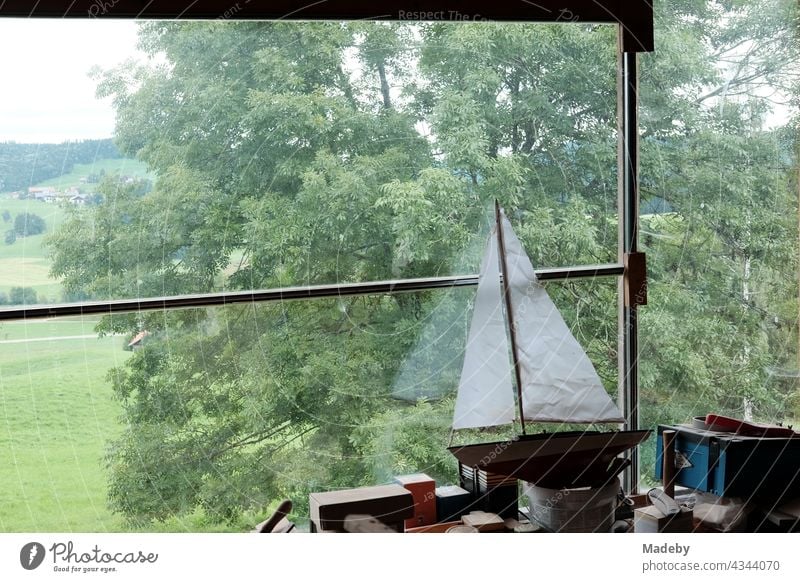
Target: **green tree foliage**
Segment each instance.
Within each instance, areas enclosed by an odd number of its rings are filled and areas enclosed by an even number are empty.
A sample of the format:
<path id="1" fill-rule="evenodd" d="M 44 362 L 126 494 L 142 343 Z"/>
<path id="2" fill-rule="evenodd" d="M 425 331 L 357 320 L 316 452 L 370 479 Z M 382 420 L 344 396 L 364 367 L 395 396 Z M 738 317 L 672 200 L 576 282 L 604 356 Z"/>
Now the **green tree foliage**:
<path id="1" fill-rule="evenodd" d="M 71 171 L 75 163 L 91 163 L 97 159 L 116 158 L 122 157 L 110 138 L 104 140 L 85 140 L 55 144 L 27 144 L 12 142 L 0 142 L 0 191 L 26 191 L 28 187 L 42 181 L 60 176 Z"/>
<path id="2" fill-rule="evenodd" d="M 642 407 L 649 423 L 686 420 L 692 413 L 703 414 L 710 403 L 715 409 L 738 415 L 746 414 L 745 400 L 754 404 L 759 417 L 780 421 L 787 415 L 786 394 L 770 382 L 770 367 L 796 361 L 797 345 L 797 266 L 797 195 L 792 173 L 796 136 L 791 128 L 766 129 L 771 106 L 785 99 L 774 92 L 794 93 L 797 81 L 796 61 L 798 52 L 796 5 L 786 1 L 737 3 L 662 3 L 658 53 L 643 59 L 642 97 L 644 126 L 642 149 L 642 196 L 665 199 L 674 212 L 644 219 L 642 244 L 650 256 L 652 301 L 656 308 L 643 310 L 642 324 L 646 334 L 643 346 L 642 379 L 649 402 L 666 404 Z M 684 24 L 700 16 L 702 20 L 687 31 Z M 764 97 L 764 86 L 770 87 L 775 100 Z M 725 18 L 714 15 L 723 6 Z M 777 111 L 785 115 L 783 102 Z"/>
<path id="3" fill-rule="evenodd" d="M 30 287 L 12 287 L 9 292 L 8 298 L 10 305 L 18 305 L 35 304 L 37 301 L 37 294 L 36 290 Z"/>
<path id="4" fill-rule="evenodd" d="M 494 199 L 502 201 L 536 266 L 602 263 L 617 258 L 615 31 L 593 25 L 399 24 L 158 22 L 141 26 L 141 46 L 168 64 L 151 67 L 126 64 L 103 75 L 98 93 L 113 98 L 117 111 L 117 143 L 123 154 L 142 158 L 159 177 L 150 192 L 106 181 L 99 188 L 103 203 L 76 213 L 50 238 L 54 271 L 68 291 L 107 299 L 475 272 Z M 288 495 L 302 511 L 309 490 L 374 483 L 399 472 L 423 470 L 452 483 L 456 468 L 445 447 L 469 313 L 469 294 L 433 292 L 106 317 L 100 329 L 132 333 L 147 328 L 150 341 L 109 377 L 124 408 L 126 429 L 108 453 L 111 504 L 132 520 L 160 519 L 202 506 L 212 517 L 229 519 Z M 720 2 L 686 1 L 659 4 L 658 54 L 642 58 L 643 194 L 674 209 L 646 219 L 641 239 L 651 256 L 650 306 L 643 310 L 642 410 L 647 424 L 684 419 L 695 410 L 733 410 L 746 400 L 773 411 L 781 402 L 763 383 L 771 353 L 795 333 L 796 285 L 780 275 L 795 267 L 790 134 L 766 129 L 763 100 L 741 98 L 760 84 L 789 84 L 796 47 L 790 43 L 788 1 Z M 557 284 L 548 287 L 612 393 L 616 388 L 616 291 L 614 283 Z M 744 46 L 749 58 L 733 78 L 717 64 Z M 402 378 L 412 378 L 417 397 L 399 399 Z"/>
<path id="5" fill-rule="evenodd" d="M 5 232 L 4 239 L 5 244 L 10 245 L 15 243 L 17 238 L 16 231 L 12 229 L 11 229 Z"/>
<path id="6" fill-rule="evenodd" d="M 46 228 L 46 224 L 43 218 L 33 213 L 20 213 L 15 217 L 14 224 L 14 231 L 17 235 L 22 237 L 35 235 L 43 233 Z"/>

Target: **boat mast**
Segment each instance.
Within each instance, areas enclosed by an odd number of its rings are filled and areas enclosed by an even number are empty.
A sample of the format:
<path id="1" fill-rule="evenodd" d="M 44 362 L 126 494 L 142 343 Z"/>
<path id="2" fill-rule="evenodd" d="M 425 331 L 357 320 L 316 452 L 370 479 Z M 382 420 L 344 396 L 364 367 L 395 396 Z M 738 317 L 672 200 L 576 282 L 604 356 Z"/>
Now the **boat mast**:
<path id="1" fill-rule="evenodd" d="M 495 200 L 496 218 L 496 226 L 498 241 L 498 248 L 500 259 L 503 288 L 509 325 L 511 347 L 516 381 L 517 385 L 518 401 L 522 434 L 526 434 L 525 428 L 524 411 L 522 397 L 522 386 L 519 361 L 516 338 L 516 330 L 511 299 L 505 248 L 502 226 L 502 222 L 499 201 Z"/>

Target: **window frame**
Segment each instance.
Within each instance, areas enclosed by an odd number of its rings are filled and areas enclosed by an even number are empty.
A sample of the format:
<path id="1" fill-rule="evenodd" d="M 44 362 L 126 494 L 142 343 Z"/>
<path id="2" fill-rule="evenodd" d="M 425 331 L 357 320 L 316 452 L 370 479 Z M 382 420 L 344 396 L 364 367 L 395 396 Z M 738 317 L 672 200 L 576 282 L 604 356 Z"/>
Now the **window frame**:
<path id="1" fill-rule="evenodd" d="M 329 0 L 319 3 L 306 3 L 295 0 L 273 0 L 268 3 L 245 3 L 228 0 L 184 0 L 180 2 L 156 2 L 141 0 L 40 0 L 32 5 L 26 0 L 5 0 L 0 6 L 0 18 L 220 19 L 229 20 L 377 20 L 420 21 L 443 20 L 463 22 L 490 21 L 558 23 L 611 23 L 618 27 L 617 71 L 618 243 L 617 262 L 613 264 L 537 270 L 537 276 L 543 280 L 614 276 L 618 278 L 618 394 L 626 430 L 638 430 L 638 359 L 639 355 L 637 305 L 629 300 L 634 282 L 625 267 L 630 255 L 638 252 L 639 209 L 637 53 L 653 51 L 653 5 L 646 0 L 504 0 L 488 3 L 478 0 L 387 0 L 377 6 L 352 0 Z M 0 322 L 69 316 L 217 306 L 235 304 L 375 294 L 386 294 L 476 285 L 479 277 L 471 275 L 299 287 L 122 300 L 79 302 L 51 305 L 25 305 L 0 309 Z M 639 478 L 638 449 L 630 454 L 631 464 L 624 476 L 624 489 L 629 492 L 638 492 Z"/>

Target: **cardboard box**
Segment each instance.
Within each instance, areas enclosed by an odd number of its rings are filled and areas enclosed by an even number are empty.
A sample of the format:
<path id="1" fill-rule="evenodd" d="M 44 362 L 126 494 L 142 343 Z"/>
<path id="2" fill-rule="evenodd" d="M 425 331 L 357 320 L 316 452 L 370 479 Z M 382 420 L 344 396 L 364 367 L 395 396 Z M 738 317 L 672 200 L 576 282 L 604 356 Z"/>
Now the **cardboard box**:
<path id="1" fill-rule="evenodd" d="M 394 481 L 406 489 L 412 494 L 414 505 L 414 515 L 405 521 L 405 529 L 435 524 L 437 520 L 435 488 L 435 481 L 430 477 L 422 472 L 414 474 L 399 476 L 395 477 Z"/>
<path id="2" fill-rule="evenodd" d="M 464 516 L 462 520 L 464 524 L 476 528 L 480 533 L 502 531 L 506 530 L 504 519 L 497 514 L 480 511 L 474 511 Z"/>
<path id="3" fill-rule="evenodd" d="M 353 489 L 313 493 L 309 497 L 310 518 L 313 532 L 344 532 L 344 522 L 348 515 L 357 514 L 369 515 L 397 531 L 403 532 L 403 522 L 414 516 L 414 502 L 411 492 L 399 485 L 393 484 Z"/>

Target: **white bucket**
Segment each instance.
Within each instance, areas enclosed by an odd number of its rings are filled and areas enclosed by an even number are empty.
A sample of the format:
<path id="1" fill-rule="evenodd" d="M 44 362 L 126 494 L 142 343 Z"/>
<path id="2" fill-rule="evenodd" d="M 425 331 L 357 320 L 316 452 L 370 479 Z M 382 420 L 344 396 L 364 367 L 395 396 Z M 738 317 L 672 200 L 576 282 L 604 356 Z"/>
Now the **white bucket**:
<path id="1" fill-rule="evenodd" d="M 609 484 L 601 488 L 551 489 L 536 486 L 523 481 L 523 489 L 529 501 L 530 516 L 533 523 L 537 523 L 552 531 L 559 532 L 611 532 L 620 484 L 618 479 L 613 479 Z"/>

